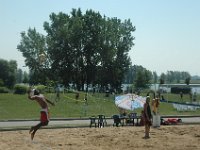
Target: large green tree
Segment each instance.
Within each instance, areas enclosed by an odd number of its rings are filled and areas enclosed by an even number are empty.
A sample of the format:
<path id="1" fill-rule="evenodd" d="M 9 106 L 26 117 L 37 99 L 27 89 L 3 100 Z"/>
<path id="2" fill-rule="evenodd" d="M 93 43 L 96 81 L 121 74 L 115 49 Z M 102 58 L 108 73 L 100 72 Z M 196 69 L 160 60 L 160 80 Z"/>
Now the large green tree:
<path id="1" fill-rule="evenodd" d="M 36 32 L 36 29 L 29 29 L 27 34 L 23 32 L 21 35 L 22 39 L 20 44 L 18 45 L 18 49 L 22 52 L 24 57 L 26 57 L 26 64 L 32 70 L 30 71 L 34 78 L 41 69 L 51 70 L 54 73 L 51 77 L 47 74 L 50 79 L 62 81 L 66 86 L 70 83 L 74 83 L 78 90 L 83 88 L 85 83 L 86 84 L 98 85 L 104 88 L 109 85 L 113 88 L 119 89 L 124 78 L 124 75 L 131 63 L 128 53 L 133 45 L 134 38 L 132 34 L 135 30 L 130 20 L 121 21 L 120 19 L 114 18 L 102 17 L 101 14 L 92 10 L 87 10 L 84 15 L 80 9 L 72 9 L 72 11 L 69 15 L 61 12 L 57 14 L 54 13 L 50 14 L 50 22 L 44 22 L 44 28 L 47 33 L 46 37 Z M 41 67 L 38 60 L 42 51 L 49 60 L 45 62 L 45 66 Z"/>
<path id="2" fill-rule="evenodd" d="M 163 72 L 160 77 L 160 84 L 165 84 L 166 78 L 166 76 Z"/>
<path id="3" fill-rule="evenodd" d="M 134 38 L 131 33 L 136 30 L 135 29 L 130 22 L 130 20 L 125 20 L 123 23 L 120 19 L 114 18 L 109 18 L 105 21 L 106 27 L 105 32 L 105 36 L 103 37 L 102 52 L 103 53 L 100 53 L 102 57 L 101 64 L 101 74 L 102 74 L 100 78 L 102 83 L 106 84 L 110 83 L 112 87 L 118 90 L 120 89 L 125 76 L 125 74 L 128 70 L 128 69 L 131 64 L 130 58 L 128 54 L 131 48 L 134 44 L 133 43 Z"/>
<path id="4" fill-rule="evenodd" d="M 33 29 L 29 28 L 27 32 L 21 32 L 21 39 L 20 43 L 17 47 L 17 49 L 21 52 L 25 58 L 25 65 L 29 67 L 30 71 L 30 80 L 32 84 L 41 83 L 45 83 L 46 81 L 47 76 L 51 75 L 46 71 L 49 70 L 49 63 L 50 62 L 41 60 L 41 59 L 45 59 L 48 58 L 48 55 L 46 47 L 46 40 L 45 36 L 37 32 L 35 28 Z M 41 56 L 45 57 L 46 58 L 41 58 Z"/>
<path id="5" fill-rule="evenodd" d="M 134 85 L 136 89 L 147 88 L 150 86 L 151 81 L 153 74 L 152 76 L 152 72 L 146 69 L 141 66 L 136 66 L 136 70 L 134 71 L 136 71 L 136 75 L 134 83 Z"/>
<path id="6" fill-rule="evenodd" d="M 23 79 L 23 73 L 22 69 L 17 69 L 16 78 L 16 83 L 22 83 Z"/>
<path id="7" fill-rule="evenodd" d="M 17 69 L 16 78 L 16 83 L 29 83 L 29 75 L 26 71 L 22 71 L 22 69 Z"/>
<path id="8" fill-rule="evenodd" d="M 166 74 L 162 73 L 160 77 L 160 82 L 162 79 L 162 83 L 169 83 L 167 84 L 174 83 L 180 83 L 181 81 L 183 82 L 191 78 L 191 76 L 188 72 L 182 71 L 167 71 L 167 72 Z"/>
<path id="9" fill-rule="evenodd" d="M 0 76 L 0 80 L 3 82 L 1 83 L 5 85 L 4 86 L 11 88 L 13 87 L 16 81 L 17 64 L 18 63 L 14 60 L 6 61 L 8 60 L 0 59 L 0 69 L 1 67 Z"/>

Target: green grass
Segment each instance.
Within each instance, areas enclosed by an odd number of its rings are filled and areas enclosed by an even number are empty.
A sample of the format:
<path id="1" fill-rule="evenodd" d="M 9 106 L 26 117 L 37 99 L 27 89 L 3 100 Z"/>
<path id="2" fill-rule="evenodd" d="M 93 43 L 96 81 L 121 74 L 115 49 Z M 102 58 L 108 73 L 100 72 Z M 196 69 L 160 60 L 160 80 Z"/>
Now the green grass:
<path id="1" fill-rule="evenodd" d="M 84 93 L 80 93 L 80 96 L 78 101 L 75 100 L 75 94 L 73 93 L 66 93 L 60 95 L 60 100 L 57 102 L 55 102 L 55 106 L 48 105 L 50 106 L 50 110 L 51 118 L 57 118 L 84 117 L 88 117 L 94 115 L 103 114 L 110 117 L 114 114 L 118 114 L 118 110 L 114 104 L 114 97 L 105 98 L 102 94 L 89 95 L 88 100 L 88 105 L 85 105 L 84 100 Z M 30 119 L 28 118 L 36 119 L 38 118 L 40 114 L 39 115 L 40 108 L 38 104 L 34 101 L 28 100 L 27 95 L 7 94 L 0 94 L 0 119 Z M 52 101 L 55 101 L 55 94 L 45 94 L 46 97 Z"/>
<path id="2" fill-rule="evenodd" d="M 75 118 L 84 117 L 89 117 L 94 115 L 103 114 L 107 117 L 111 117 L 114 114 L 119 114 L 119 109 L 115 106 L 114 102 L 114 98 L 111 94 L 109 97 L 105 97 L 105 94 L 101 94 L 97 93 L 93 95 L 89 93 L 88 100 L 88 105 L 85 105 L 84 101 L 83 101 L 85 93 L 81 93 L 78 101 L 75 100 L 75 93 L 66 93 L 60 95 L 60 99 L 55 106 L 50 106 L 50 110 L 51 118 L 68 118 L 77 117 Z M 38 104 L 34 101 L 28 100 L 27 95 L 7 94 L 0 94 L 0 120 L 5 119 L 38 119 L 40 114 L 39 115 L 40 108 Z M 165 103 L 160 103 L 159 113 L 162 115 L 200 115 L 200 108 L 196 111 L 191 111 L 179 112 L 175 110 L 171 104 Z M 172 101 L 180 102 L 180 94 L 164 94 L 165 98 Z M 55 94 L 44 94 L 47 98 L 53 101 L 55 100 Z M 189 101 L 189 95 L 183 95 L 183 102 Z M 136 109 L 135 111 L 140 115 L 141 109 Z M 146 95 L 146 92 L 141 94 Z"/>
<path id="3" fill-rule="evenodd" d="M 32 118 L 38 116 L 37 111 L 38 108 L 36 103 L 34 103 L 28 100 L 26 95 L 8 94 L 0 94 L 0 118 L 3 119 L 13 119 L 28 118 Z"/>

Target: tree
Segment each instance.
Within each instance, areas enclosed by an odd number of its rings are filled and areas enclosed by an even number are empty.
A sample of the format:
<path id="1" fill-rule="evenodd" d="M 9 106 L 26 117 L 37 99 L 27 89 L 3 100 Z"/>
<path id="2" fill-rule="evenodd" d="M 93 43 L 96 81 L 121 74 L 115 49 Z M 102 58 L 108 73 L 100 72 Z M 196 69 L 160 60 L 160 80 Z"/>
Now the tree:
<path id="1" fill-rule="evenodd" d="M 190 83 L 190 79 L 191 81 L 190 77 L 189 77 L 185 79 L 185 84 L 189 85 Z"/>
<path id="2" fill-rule="evenodd" d="M 8 61 L 1 59 L 0 60 L 0 69 L 1 67 L 0 75 L 0 79 L 1 79 L 3 84 L 6 84 L 6 82 L 9 70 Z"/>
<path id="3" fill-rule="evenodd" d="M 49 66 L 49 62 L 47 61 L 41 63 L 41 55 L 45 55 L 46 58 L 48 58 L 47 50 L 46 45 L 46 41 L 45 36 L 37 32 L 35 28 L 33 29 L 29 28 L 27 32 L 21 32 L 21 41 L 17 48 L 22 53 L 25 58 L 25 65 L 28 66 L 32 75 L 31 78 L 32 84 L 43 83 L 45 83 L 47 74 L 46 71 L 48 70 Z"/>
<path id="4" fill-rule="evenodd" d="M 0 79 L 0 87 L 4 86 L 4 83 L 2 79 Z"/>
<path id="5" fill-rule="evenodd" d="M 23 77 L 23 73 L 22 69 L 17 69 L 16 79 L 16 83 L 22 83 Z"/>
<path id="6" fill-rule="evenodd" d="M 157 83 L 158 77 L 157 73 L 154 71 L 153 74 L 153 82 L 154 84 Z"/>
<path id="7" fill-rule="evenodd" d="M 172 71 L 167 71 L 167 73 L 166 77 L 167 83 L 171 83 L 175 80 L 174 76 L 174 72 Z"/>
<path id="8" fill-rule="evenodd" d="M 71 16 L 63 13 L 56 14 L 54 13 L 50 14 L 51 24 L 45 21 L 44 27 L 47 32 L 47 41 L 48 45 L 49 55 L 52 61 L 52 69 L 61 77 L 65 84 L 69 84 L 71 82 L 76 84 L 78 90 L 83 87 L 84 84 L 98 84 L 103 87 L 109 84 L 114 88 L 118 88 L 123 80 L 125 71 L 126 71 L 130 64 L 130 59 L 128 55 L 129 51 L 133 45 L 133 38 L 131 34 L 135 29 L 131 23 L 129 19 L 123 23 L 119 19 L 115 18 L 109 18 L 103 17 L 98 13 L 91 10 L 86 11 L 85 15 L 83 15 L 80 9 L 72 9 Z"/>
<path id="9" fill-rule="evenodd" d="M 73 9 L 70 15 L 61 12 L 57 14 L 54 13 L 50 14 L 50 22 L 44 22 L 44 29 L 47 33 L 46 37 L 36 32 L 36 29 L 29 29 L 27 34 L 23 31 L 21 35 L 22 39 L 21 42 L 18 46 L 18 49 L 22 52 L 24 57 L 26 57 L 26 64 L 30 69 L 31 82 L 35 81 L 40 82 L 47 80 L 40 72 L 53 72 L 53 75 L 46 73 L 49 79 L 58 80 L 66 85 L 70 83 L 75 84 L 78 90 L 83 89 L 85 84 L 89 85 L 90 84 L 95 85 L 97 84 L 102 87 L 107 87 L 109 84 L 112 88 L 119 89 L 124 78 L 124 75 L 131 63 L 128 53 L 133 45 L 134 38 L 131 33 L 135 31 L 135 27 L 133 27 L 129 19 L 123 22 L 119 19 L 113 18 L 102 17 L 100 13 L 88 10 L 83 15 L 80 9 Z M 41 68 L 39 61 L 39 54 L 44 53 L 48 60 Z"/>
<path id="10" fill-rule="evenodd" d="M 133 27 L 130 21 L 131 20 L 125 20 L 122 24 L 121 21 L 119 19 L 113 18 L 115 19 L 112 19 L 113 26 L 115 27 L 112 33 L 114 33 L 112 37 L 113 44 L 113 48 L 111 49 L 115 49 L 116 52 L 113 58 L 112 57 L 113 63 L 113 73 L 112 78 L 113 80 L 113 84 L 111 84 L 113 87 L 119 90 L 121 89 L 121 85 L 127 71 L 131 64 L 131 61 L 129 56 L 128 55 L 129 52 L 131 48 L 134 44 L 133 43 L 134 37 L 132 37 L 131 32 L 135 31 L 135 27 Z M 116 78 L 113 78 L 114 77 Z"/>
<path id="11" fill-rule="evenodd" d="M 137 89 L 142 88 L 148 88 L 150 86 L 150 82 L 152 78 L 152 74 L 151 71 L 150 71 L 146 69 L 141 66 L 137 66 L 136 69 L 136 77 L 134 85 Z"/>
<path id="12" fill-rule="evenodd" d="M 63 13 L 60 13 L 57 15 L 53 13 L 50 15 L 50 19 L 52 23 L 50 24 L 47 22 L 44 23 L 44 29 L 46 30 L 47 34 L 47 41 L 49 56 L 52 61 L 52 70 L 54 70 L 55 74 L 56 74 L 62 78 L 65 85 L 67 85 L 72 82 L 73 78 L 73 75 L 77 73 L 74 73 L 76 65 L 74 65 L 74 63 L 77 59 L 77 49 L 73 50 L 74 46 L 72 42 L 71 44 L 70 33 L 73 31 L 69 31 L 70 27 L 73 27 L 73 21 L 70 22 L 70 16 L 67 15 Z M 77 43 L 81 43 L 77 38 Z M 77 27 L 77 31 L 80 31 L 79 27 L 78 29 Z M 73 38 L 78 37 L 80 36 L 76 36 Z"/>
<path id="13" fill-rule="evenodd" d="M 125 75 L 124 81 L 122 81 L 126 84 L 133 84 L 134 81 L 136 76 L 136 69 L 134 68 L 136 68 L 135 64 L 134 66 L 130 66 L 127 73 Z"/>
<path id="14" fill-rule="evenodd" d="M 25 70 L 23 73 L 23 83 L 29 83 L 29 75 Z"/>
<path id="15" fill-rule="evenodd" d="M 17 62 L 15 60 L 11 60 L 8 62 L 9 68 L 8 76 L 7 79 L 8 77 L 7 82 L 5 82 L 8 87 L 11 88 L 13 87 L 16 82 L 16 78 L 17 66 Z"/>
<path id="16" fill-rule="evenodd" d="M 17 62 L 13 60 L 8 61 L 1 59 L 0 60 L 0 67 L 1 69 L 0 74 L 0 78 L 2 81 L 2 82 L 4 85 L 5 86 L 9 88 L 12 88 L 14 85 L 16 81 L 16 76 L 17 66 Z"/>
<path id="17" fill-rule="evenodd" d="M 190 78 L 191 77 L 189 73 L 187 72 L 181 71 L 183 72 L 177 71 L 167 71 L 167 73 L 165 74 L 163 73 L 161 74 L 167 82 L 168 83 L 172 83 L 177 82 L 175 83 L 180 83 L 181 80 L 184 81 L 188 78 Z"/>
<path id="18" fill-rule="evenodd" d="M 165 84 L 166 76 L 163 72 L 160 77 L 160 84 Z"/>

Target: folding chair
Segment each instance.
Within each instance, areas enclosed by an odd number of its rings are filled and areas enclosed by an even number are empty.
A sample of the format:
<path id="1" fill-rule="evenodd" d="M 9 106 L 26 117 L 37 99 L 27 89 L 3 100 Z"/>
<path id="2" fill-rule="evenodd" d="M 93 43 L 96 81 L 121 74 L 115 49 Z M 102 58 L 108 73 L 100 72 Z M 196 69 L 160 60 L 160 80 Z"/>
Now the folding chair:
<path id="1" fill-rule="evenodd" d="M 98 115 L 98 128 L 101 128 L 105 126 L 105 124 L 107 124 L 105 117 L 105 115 Z"/>
<path id="2" fill-rule="evenodd" d="M 97 125 L 96 121 L 96 117 L 95 116 L 91 116 L 90 119 L 90 129 L 94 123 L 95 127 L 96 129 L 96 123 Z"/>
<path id="3" fill-rule="evenodd" d="M 121 124 L 121 120 L 119 115 L 113 115 L 112 117 L 114 122 L 113 125 L 113 126 L 117 126 L 118 128 L 119 124 Z"/>
<path id="4" fill-rule="evenodd" d="M 137 117 L 137 113 L 131 113 L 127 116 L 129 117 L 127 120 L 127 124 L 132 124 L 134 127 L 135 123 L 134 119 L 138 118 Z M 138 121 L 137 122 L 138 124 Z"/>

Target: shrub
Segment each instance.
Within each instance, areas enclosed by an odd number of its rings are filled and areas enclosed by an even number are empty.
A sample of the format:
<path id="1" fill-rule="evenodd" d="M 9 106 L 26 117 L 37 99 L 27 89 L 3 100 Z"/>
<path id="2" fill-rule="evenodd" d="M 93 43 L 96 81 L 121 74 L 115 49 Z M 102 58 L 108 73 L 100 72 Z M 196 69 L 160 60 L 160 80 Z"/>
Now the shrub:
<path id="1" fill-rule="evenodd" d="M 3 86 L 4 84 L 3 80 L 1 78 L 0 80 L 0 86 Z"/>
<path id="2" fill-rule="evenodd" d="M 36 89 L 40 91 L 40 93 L 45 93 L 45 91 L 47 87 L 44 85 L 38 85 L 37 84 Z"/>
<path id="3" fill-rule="evenodd" d="M 191 88 L 187 87 L 172 87 L 171 89 L 171 93 L 179 94 L 181 92 L 185 94 L 189 94 L 191 92 Z"/>
<path id="4" fill-rule="evenodd" d="M 0 87 L 0 93 L 9 93 L 9 89 L 5 87 Z"/>
<path id="5" fill-rule="evenodd" d="M 16 84 L 14 87 L 14 93 L 17 94 L 25 94 L 27 91 L 28 87 L 25 85 L 20 84 Z"/>

